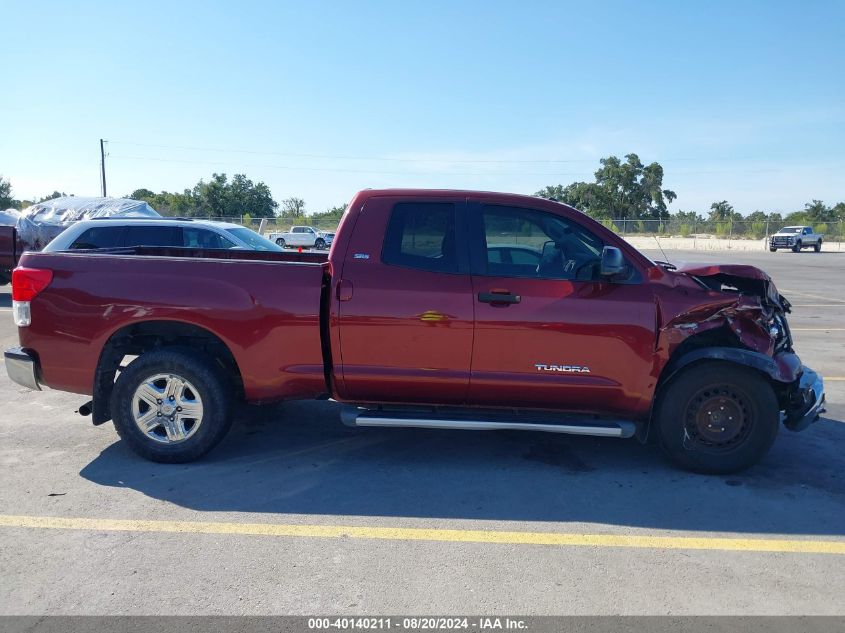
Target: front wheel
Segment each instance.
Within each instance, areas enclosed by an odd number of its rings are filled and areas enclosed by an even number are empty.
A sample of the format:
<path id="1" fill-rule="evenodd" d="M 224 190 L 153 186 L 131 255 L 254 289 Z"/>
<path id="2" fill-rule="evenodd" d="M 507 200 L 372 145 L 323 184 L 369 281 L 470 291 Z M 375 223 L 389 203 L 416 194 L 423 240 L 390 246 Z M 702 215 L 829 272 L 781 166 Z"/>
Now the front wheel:
<path id="1" fill-rule="evenodd" d="M 284 248 L 286 244 L 285 245 L 285 240 L 282 238 L 277 238 L 276 240 L 276 244 L 281 247 Z"/>
<path id="2" fill-rule="evenodd" d="M 712 474 L 727 474 L 744 470 L 759 461 L 770 448 L 777 434 L 780 419 L 778 403 L 773 390 L 766 380 L 753 370 L 727 363 L 707 362 L 685 370 L 667 386 L 656 409 L 655 422 L 660 445 L 665 454 L 678 465 L 690 471 Z"/>
<path id="3" fill-rule="evenodd" d="M 134 452 L 152 461 L 167 463 L 182 463 L 197 459 L 212 449 L 223 439 L 231 424 L 231 386 L 212 358 L 188 349 L 178 348 L 164 348 L 144 353 L 130 364 L 120 374 L 114 386 L 111 398 L 111 412 L 118 435 Z"/>
<path id="4" fill-rule="evenodd" d="M 770 252 L 775 252 L 778 250 L 775 248 L 771 247 L 769 248 Z"/>
<path id="5" fill-rule="evenodd" d="M 319 250 L 322 250 L 326 248 L 326 244 L 324 239 L 320 238 L 318 238 L 315 242 L 315 248 Z"/>
<path id="6" fill-rule="evenodd" d="M 800 252 L 802 247 L 802 245 L 800 241 L 793 246 L 792 251 L 796 253 Z"/>
<path id="7" fill-rule="evenodd" d="M 817 243 L 814 246 L 814 251 L 818 253 L 819 251 L 820 253 L 822 245 L 822 241 L 820 238 Z"/>

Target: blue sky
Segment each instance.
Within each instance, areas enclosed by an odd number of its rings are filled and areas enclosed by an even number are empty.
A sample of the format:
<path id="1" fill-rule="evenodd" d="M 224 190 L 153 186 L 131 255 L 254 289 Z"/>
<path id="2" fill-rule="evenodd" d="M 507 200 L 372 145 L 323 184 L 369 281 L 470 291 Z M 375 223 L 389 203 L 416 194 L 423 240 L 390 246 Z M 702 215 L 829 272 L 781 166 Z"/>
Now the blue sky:
<path id="1" fill-rule="evenodd" d="M 679 193 L 672 209 L 705 211 L 713 200 L 728 199 L 740 212 L 796 210 L 813 197 L 831 203 L 845 199 L 845 2 L 437 2 L 44 2 L 0 0 L 3 27 L 0 174 L 11 180 L 16 198 L 42 196 L 56 189 L 79 195 L 99 195 L 99 138 L 109 139 L 107 167 L 110 194 L 123 195 L 139 187 L 180 191 L 216 171 L 266 181 L 277 200 L 294 195 L 305 199 L 310 212 L 346 202 L 360 188 L 395 186 L 469 188 L 531 193 L 546 185 L 591 179 L 601 156 L 633 152 L 666 168 L 665 185 Z"/>

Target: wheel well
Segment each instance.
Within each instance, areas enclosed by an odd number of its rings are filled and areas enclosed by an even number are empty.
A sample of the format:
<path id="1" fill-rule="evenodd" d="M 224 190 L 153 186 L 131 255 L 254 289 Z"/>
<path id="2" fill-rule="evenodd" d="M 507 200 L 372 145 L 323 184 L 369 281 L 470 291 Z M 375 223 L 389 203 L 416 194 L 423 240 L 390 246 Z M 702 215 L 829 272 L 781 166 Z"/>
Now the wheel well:
<path id="1" fill-rule="evenodd" d="M 711 347 L 730 347 L 743 348 L 735 334 L 724 326 L 691 336 L 682 342 L 673 352 L 669 360 L 662 370 L 658 383 L 658 390 L 676 371 L 680 360 L 687 354 L 699 349 Z"/>
<path id="2" fill-rule="evenodd" d="M 707 362 L 725 362 L 740 366 L 757 373 L 765 379 L 771 386 L 781 406 L 785 406 L 790 390 L 789 384 L 776 381 L 772 374 L 768 372 L 768 366 L 759 363 L 754 359 L 762 356 L 748 350 L 728 328 L 722 327 L 690 337 L 676 348 L 667 364 L 662 371 L 655 390 L 654 403 L 658 401 L 666 386 L 677 375 L 689 368 Z M 688 355 L 700 350 L 714 347 L 727 348 L 733 348 L 737 350 L 737 355 L 720 353 L 709 357 L 705 353 L 702 358 L 690 361 Z"/>
<path id="3" fill-rule="evenodd" d="M 691 336 L 681 343 L 673 352 L 669 360 L 662 370 L 653 397 L 647 425 L 649 428 L 660 400 L 666 390 L 666 386 L 671 383 L 672 379 L 688 368 L 707 362 L 732 362 L 715 359 L 704 358 L 685 365 L 680 362 L 683 358 L 696 350 L 714 347 L 746 349 L 739 341 L 735 334 L 725 326 Z M 746 366 L 751 370 L 757 371 L 771 383 L 770 377 L 755 368 Z M 648 428 L 642 434 L 641 441 L 645 441 L 649 434 Z"/>
<path id="4" fill-rule="evenodd" d="M 102 350 L 96 371 L 93 398 L 93 424 L 101 424 L 111 419 L 109 401 L 116 377 L 126 356 L 138 356 L 150 350 L 176 346 L 201 352 L 217 363 L 231 382 L 237 397 L 242 399 L 244 394 L 242 375 L 235 359 L 228 347 L 221 339 L 211 332 L 199 326 L 176 321 L 147 321 L 129 325 L 113 333 Z"/>

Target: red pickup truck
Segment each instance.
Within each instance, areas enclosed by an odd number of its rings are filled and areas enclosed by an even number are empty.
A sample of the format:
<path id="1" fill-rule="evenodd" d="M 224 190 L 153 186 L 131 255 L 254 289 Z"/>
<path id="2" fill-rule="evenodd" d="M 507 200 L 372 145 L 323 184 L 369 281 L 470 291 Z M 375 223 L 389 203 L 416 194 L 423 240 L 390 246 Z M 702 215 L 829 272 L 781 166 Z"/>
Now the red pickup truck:
<path id="1" fill-rule="evenodd" d="M 34 389 L 44 386 L 94 397 L 79 409 L 98 425 L 112 419 L 120 436 L 139 454 L 159 462 L 194 460 L 214 447 L 228 431 L 234 401 L 259 403 L 298 398 L 331 398 L 346 404 L 341 419 L 350 425 L 472 429 L 516 429 L 614 437 L 655 438 L 677 464 L 697 471 L 722 473 L 740 470 L 759 460 L 772 444 L 781 422 L 794 431 L 807 427 L 824 411 L 823 381 L 795 355 L 785 316 L 790 307 L 766 274 L 752 266 L 678 265 L 651 261 L 609 230 L 571 207 L 535 197 L 466 191 L 368 190 L 357 193 L 347 209 L 328 255 L 141 247 L 105 250 L 25 253 L 13 275 L 13 308 L 21 346 L 5 352 L 7 371 L 14 381 Z"/>

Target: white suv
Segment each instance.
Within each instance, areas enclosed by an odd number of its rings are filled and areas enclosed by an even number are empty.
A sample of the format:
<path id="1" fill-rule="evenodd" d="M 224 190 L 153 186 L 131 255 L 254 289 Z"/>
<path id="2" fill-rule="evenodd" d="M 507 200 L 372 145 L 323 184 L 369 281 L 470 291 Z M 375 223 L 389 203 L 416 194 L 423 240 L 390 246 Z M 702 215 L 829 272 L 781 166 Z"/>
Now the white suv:
<path id="1" fill-rule="evenodd" d="M 252 230 L 237 224 L 200 220 L 157 218 L 130 218 L 115 217 L 80 221 L 71 225 L 42 249 L 46 252 L 85 249 L 116 248 L 136 246 L 168 246 L 213 249 L 237 249 L 267 251 L 282 251 L 280 247 Z"/>

